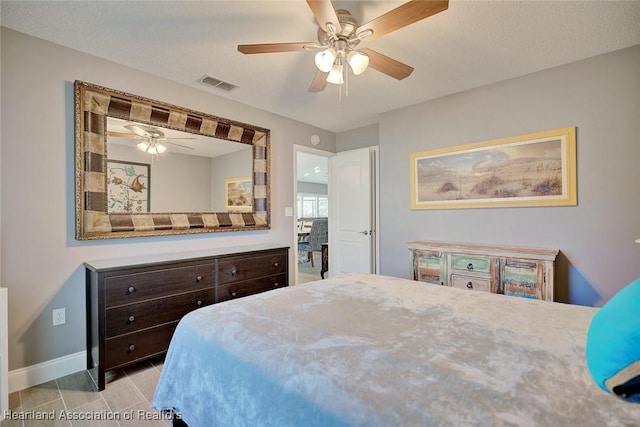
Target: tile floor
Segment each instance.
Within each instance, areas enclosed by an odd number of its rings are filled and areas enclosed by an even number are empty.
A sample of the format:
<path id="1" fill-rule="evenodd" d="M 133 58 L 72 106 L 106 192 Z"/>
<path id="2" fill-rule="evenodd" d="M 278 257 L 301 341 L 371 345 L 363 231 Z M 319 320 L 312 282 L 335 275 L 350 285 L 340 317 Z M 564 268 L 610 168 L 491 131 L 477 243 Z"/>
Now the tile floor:
<path id="1" fill-rule="evenodd" d="M 298 273 L 297 284 L 304 283 L 321 279 L 320 273 L 322 261 L 321 254 L 320 252 L 314 252 L 314 267 L 311 267 L 310 261 L 307 261 L 306 257 L 299 259 L 298 268 Z"/>
<path id="2" fill-rule="evenodd" d="M 98 393 L 96 383 L 96 369 L 78 372 L 43 384 L 12 393 L 9 397 L 10 412 L 15 416 L 1 421 L 0 427 L 82 427 L 155 426 L 162 427 L 171 426 L 170 421 L 151 408 L 150 403 L 162 368 L 163 358 L 159 358 L 119 370 L 108 373 L 106 389 Z"/>

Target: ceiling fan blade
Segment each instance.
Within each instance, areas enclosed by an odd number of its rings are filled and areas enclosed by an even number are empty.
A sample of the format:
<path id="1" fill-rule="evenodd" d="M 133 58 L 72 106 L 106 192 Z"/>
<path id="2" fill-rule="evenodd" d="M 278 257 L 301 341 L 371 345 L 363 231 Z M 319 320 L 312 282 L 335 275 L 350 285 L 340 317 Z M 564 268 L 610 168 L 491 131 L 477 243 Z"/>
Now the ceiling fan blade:
<path id="1" fill-rule="evenodd" d="M 371 49 L 364 48 L 359 50 L 369 56 L 369 67 L 399 80 L 401 80 L 407 77 L 413 72 L 414 68 Z"/>
<path id="2" fill-rule="evenodd" d="M 139 136 L 135 134 L 119 132 L 111 131 L 107 131 L 108 136 L 120 138 L 133 139 L 144 139 L 144 137 Z"/>
<path id="3" fill-rule="evenodd" d="M 311 42 L 298 42 L 294 43 L 282 43 L 260 44 L 256 44 L 238 45 L 237 49 L 240 52 L 246 54 L 275 53 L 282 52 L 300 51 L 306 49 L 312 49 L 318 47 L 317 43 Z"/>
<path id="4" fill-rule="evenodd" d="M 416 0 L 411 0 L 359 27 L 356 31 L 357 35 L 369 30 L 374 32 L 370 35 L 365 37 L 366 42 L 372 40 L 421 20 L 448 9 L 448 0 L 436 0 L 432 1 Z"/>
<path id="5" fill-rule="evenodd" d="M 145 138 L 154 137 L 159 138 L 163 136 L 162 132 L 155 128 L 147 126 L 135 124 L 124 125 L 125 128 L 130 130 L 135 133 L 135 134 Z"/>
<path id="6" fill-rule="evenodd" d="M 315 17 L 320 27 L 327 33 L 333 33 L 327 26 L 327 22 L 333 24 L 335 33 L 341 32 L 341 26 L 334 8 L 330 0 L 306 0 Z"/>
<path id="7" fill-rule="evenodd" d="M 196 148 L 184 145 L 169 141 L 162 141 L 168 144 L 176 145 L 177 146 L 188 149 L 193 150 Z M 193 139 L 195 139 L 194 137 Z"/>
<path id="8" fill-rule="evenodd" d="M 309 88 L 309 92 L 319 92 L 323 91 L 326 87 L 327 83 L 326 79 L 329 73 L 327 72 L 318 71 L 311 84 Z"/>

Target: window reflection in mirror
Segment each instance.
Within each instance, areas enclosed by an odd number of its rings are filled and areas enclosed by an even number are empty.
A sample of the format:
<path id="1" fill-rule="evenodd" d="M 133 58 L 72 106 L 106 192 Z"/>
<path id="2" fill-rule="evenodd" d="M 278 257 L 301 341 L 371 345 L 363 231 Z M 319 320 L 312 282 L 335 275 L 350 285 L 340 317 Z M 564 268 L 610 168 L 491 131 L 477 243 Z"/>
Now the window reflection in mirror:
<path id="1" fill-rule="evenodd" d="M 199 135 L 107 117 L 107 213 L 180 212 L 222 212 L 227 210 L 225 181 L 236 177 L 252 177 L 253 154 L 251 145 Z"/>

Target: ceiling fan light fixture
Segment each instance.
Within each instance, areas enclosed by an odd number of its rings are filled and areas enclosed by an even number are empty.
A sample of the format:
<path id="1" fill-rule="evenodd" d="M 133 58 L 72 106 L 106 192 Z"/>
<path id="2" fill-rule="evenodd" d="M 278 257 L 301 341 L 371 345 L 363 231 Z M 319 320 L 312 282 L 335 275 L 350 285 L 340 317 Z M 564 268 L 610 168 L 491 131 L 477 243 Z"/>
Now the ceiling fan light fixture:
<path id="1" fill-rule="evenodd" d="M 365 71 L 369 64 L 369 59 L 368 55 L 367 55 L 355 50 L 350 52 L 347 56 L 347 60 L 355 76 L 356 75 L 360 75 Z"/>
<path id="2" fill-rule="evenodd" d="M 141 151 L 150 154 L 160 154 L 166 152 L 166 147 L 159 142 L 155 141 L 148 142 L 146 141 L 142 141 L 137 144 L 137 148 Z"/>
<path id="3" fill-rule="evenodd" d="M 330 72 L 332 68 L 337 55 L 336 51 L 332 48 L 328 48 L 328 49 L 318 52 L 315 57 L 315 63 L 318 69 L 323 72 Z"/>
<path id="4" fill-rule="evenodd" d="M 137 144 L 137 148 L 141 151 L 146 153 L 149 148 L 149 143 L 146 141 L 142 141 L 138 143 Z"/>
<path id="5" fill-rule="evenodd" d="M 333 84 L 340 85 L 344 83 L 343 72 L 343 65 L 338 60 L 333 66 L 326 79 L 327 82 Z"/>

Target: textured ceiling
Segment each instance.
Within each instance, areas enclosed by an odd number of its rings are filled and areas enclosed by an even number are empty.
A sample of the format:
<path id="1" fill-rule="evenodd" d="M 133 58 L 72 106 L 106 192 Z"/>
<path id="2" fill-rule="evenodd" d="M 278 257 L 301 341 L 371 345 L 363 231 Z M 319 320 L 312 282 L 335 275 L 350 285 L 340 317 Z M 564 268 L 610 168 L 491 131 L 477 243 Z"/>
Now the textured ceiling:
<path id="1" fill-rule="evenodd" d="M 349 80 L 348 96 L 330 84 L 323 93 L 308 93 L 308 88 L 315 74 L 312 51 L 254 55 L 243 55 L 236 50 L 237 44 L 315 41 L 317 27 L 314 17 L 305 1 L 86 1 L 8 1 L 2 0 L 0 18 L 3 26 L 60 44 L 328 130 L 338 132 L 376 123 L 380 113 L 634 45 L 640 44 L 640 1 L 451 1 L 448 10 L 363 45 L 416 68 L 411 77 L 397 81 L 372 69 Z M 402 1 L 333 1 L 335 7 L 348 9 L 364 23 L 402 4 Z M 206 74 L 240 86 L 228 93 L 204 85 L 198 81 Z"/>

